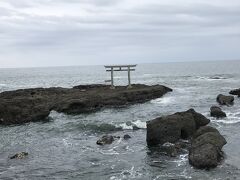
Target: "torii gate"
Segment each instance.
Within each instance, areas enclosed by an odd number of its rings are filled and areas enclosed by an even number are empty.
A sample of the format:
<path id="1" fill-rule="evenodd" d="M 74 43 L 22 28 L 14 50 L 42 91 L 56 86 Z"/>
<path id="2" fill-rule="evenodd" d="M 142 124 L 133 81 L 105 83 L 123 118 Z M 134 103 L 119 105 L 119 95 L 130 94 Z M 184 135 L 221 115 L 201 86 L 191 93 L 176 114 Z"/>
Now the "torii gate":
<path id="1" fill-rule="evenodd" d="M 135 64 L 131 65 L 109 65 L 105 66 L 107 72 L 111 72 L 111 89 L 112 89 L 116 88 L 114 86 L 114 81 L 113 72 L 116 71 L 127 71 L 128 73 L 128 88 L 129 88 L 133 87 L 131 85 L 131 78 L 130 73 L 131 71 L 135 71 L 134 67 L 138 66 L 136 65 L 138 64 Z"/>

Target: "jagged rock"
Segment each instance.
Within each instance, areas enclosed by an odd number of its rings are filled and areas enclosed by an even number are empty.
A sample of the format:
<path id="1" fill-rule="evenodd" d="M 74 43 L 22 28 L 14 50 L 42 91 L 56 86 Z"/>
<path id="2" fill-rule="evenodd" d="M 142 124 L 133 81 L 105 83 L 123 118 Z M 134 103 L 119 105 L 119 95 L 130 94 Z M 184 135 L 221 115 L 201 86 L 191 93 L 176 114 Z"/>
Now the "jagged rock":
<path id="1" fill-rule="evenodd" d="M 240 87 L 239 89 L 235 89 L 230 91 L 229 94 L 236 95 L 239 97 L 240 97 Z"/>
<path id="2" fill-rule="evenodd" d="M 207 169 L 216 167 L 221 159 L 223 158 L 223 154 L 221 150 L 223 146 L 227 143 L 224 137 L 219 133 L 217 129 L 210 127 L 202 127 L 196 132 L 192 141 L 191 147 L 189 151 L 189 163 L 195 167 L 198 168 L 203 169 Z"/>
<path id="3" fill-rule="evenodd" d="M 0 124 L 4 125 L 17 124 L 43 120 L 49 116 L 50 111 L 55 110 L 55 111 L 70 114 L 91 113 L 106 107 L 116 107 L 139 103 L 143 103 L 152 99 L 158 98 L 162 96 L 166 93 L 173 90 L 169 88 L 164 86 L 158 85 L 150 86 L 138 84 L 133 86 L 130 90 L 123 86 L 117 86 L 114 90 L 110 89 L 110 86 L 104 85 L 91 85 L 79 86 L 72 88 L 62 88 L 58 87 L 52 88 L 44 88 L 24 89 L 13 91 L 4 92 L 0 93 Z"/>
<path id="4" fill-rule="evenodd" d="M 125 134 L 123 138 L 126 140 L 131 138 L 131 136 L 127 134 L 126 135 Z"/>
<path id="5" fill-rule="evenodd" d="M 10 157 L 10 159 L 22 159 L 26 157 L 27 155 L 28 157 L 28 153 L 26 152 L 20 152 L 22 153 L 18 153 L 13 156 Z"/>
<path id="6" fill-rule="evenodd" d="M 216 97 L 218 98 L 216 99 L 219 104 L 222 105 L 233 105 L 234 101 L 234 96 L 227 96 L 220 94 Z"/>
<path id="7" fill-rule="evenodd" d="M 226 113 L 222 111 L 220 107 L 214 106 L 213 105 L 210 109 L 210 115 L 213 117 L 219 118 L 226 117 Z"/>
<path id="8" fill-rule="evenodd" d="M 110 144 L 114 141 L 114 137 L 110 135 L 105 135 L 101 137 L 96 143 L 99 145 L 103 145 Z"/>
<path id="9" fill-rule="evenodd" d="M 153 146 L 159 144 L 163 144 L 167 142 L 174 143 L 178 141 L 180 139 L 187 139 L 193 135 L 199 127 L 206 125 L 211 121 L 199 113 L 195 112 L 194 108 L 187 111 L 183 112 L 179 112 L 168 116 L 164 116 L 147 122 L 147 143 L 149 146 Z"/>

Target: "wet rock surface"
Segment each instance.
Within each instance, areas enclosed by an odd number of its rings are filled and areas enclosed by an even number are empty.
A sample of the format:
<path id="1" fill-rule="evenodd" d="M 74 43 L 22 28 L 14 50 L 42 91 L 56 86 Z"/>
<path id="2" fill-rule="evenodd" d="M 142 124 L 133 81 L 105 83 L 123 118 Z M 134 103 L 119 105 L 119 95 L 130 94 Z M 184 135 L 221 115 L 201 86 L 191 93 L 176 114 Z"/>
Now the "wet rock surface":
<path id="1" fill-rule="evenodd" d="M 197 113 L 194 109 L 190 109 L 184 112 L 178 112 L 174 114 L 167 116 L 161 117 L 147 122 L 147 144 L 150 146 L 158 145 L 159 144 L 163 144 L 167 142 L 174 143 L 178 141 L 180 139 L 187 139 L 191 137 L 196 131 L 199 127 L 207 125 L 207 124 L 211 121 L 199 113 Z"/>
<path id="2" fill-rule="evenodd" d="M 59 87 L 47 88 L 22 89 L 20 90 L 4 92 L 0 93 L 0 124 L 4 125 L 25 123 L 29 122 L 38 121 L 46 119 L 52 110 L 69 114 L 73 114 L 88 113 L 94 112 L 102 108 L 109 107 L 116 107 L 129 105 L 137 103 L 143 103 L 152 99 L 158 98 L 162 96 L 166 93 L 173 90 L 169 88 L 161 85 L 148 86 L 139 84 L 133 85 L 134 88 L 128 89 L 124 86 L 118 86 L 113 90 L 107 85 L 98 85 L 83 85 L 77 86 L 73 88 L 63 88 Z"/>
<path id="3" fill-rule="evenodd" d="M 192 141 L 191 147 L 189 151 L 189 163 L 195 167 L 197 168 L 204 169 L 208 169 L 216 167 L 219 163 L 223 157 L 222 147 L 227 143 L 224 137 L 219 133 L 217 129 L 208 127 L 203 127 L 201 130 L 201 128 L 197 131 L 195 136 Z"/>
<path id="4" fill-rule="evenodd" d="M 216 106 L 212 106 L 210 109 L 210 115 L 213 117 L 219 118 L 226 117 L 226 113 L 222 111 L 220 107 Z"/>
<path id="5" fill-rule="evenodd" d="M 227 143 L 225 139 L 219 132 L 217 129 L 206 125 L 211 121 L 202 115 L 203 114 L 198 113 L 192 109 L 187 110 L 189 111 L 179 112 L 171 115 L 158 118 L 147 122 L 147 143 L 149 148 L 156 147 L 159 151 L 163 151 L 167 156 L 173 157 L 177 156 L 179 153 L 185 149 L 189 152 L 189 163 L 193 166 L 197 168 L 202 168 L 207 169 L 216 167 L 219 163 L 223 157 L 222 147 Z"/>
<path id="6" fill-rule="evenodd" d="M 220 94 L 216 97 L 218 98 L 216 99 L 219 104 L 222 105 L 233 105 L 234 101 L 234 96 L 228 96 Z"/>
<path id="7" fill-rule="evenodd" d="M 240 97 L 240 87 L 239 89 L 235 89 L 230 91 L 229 94 L 234 95 L 238 95 L 236 96 Z"/>
<path id="8" fill-rule="evenodd" d="M 114 137 L 110 135 L 105 135 L 101 137 L 96 143 L 98 145 L 103 145 L 110 144 L 114 141 Z"/>

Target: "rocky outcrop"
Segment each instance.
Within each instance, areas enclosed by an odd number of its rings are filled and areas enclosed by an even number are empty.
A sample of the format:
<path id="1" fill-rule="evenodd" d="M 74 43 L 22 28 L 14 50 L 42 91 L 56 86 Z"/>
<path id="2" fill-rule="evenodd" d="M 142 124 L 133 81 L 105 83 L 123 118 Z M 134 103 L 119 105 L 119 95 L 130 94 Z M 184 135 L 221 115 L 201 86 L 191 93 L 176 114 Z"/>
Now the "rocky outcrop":
<path id="1" fill-rule="evenodd" d="M 227 96 L 220 94 L 216 97 L 218 98 L 216 99 L 219 104 L 222 105 L 233 105 L 234 101 L 234 96 Z"/>
<path id="2" fill-rule="evenodd" d="M 212 117 L 221 118 L 226 117 L 226 113 L 222 111 L 220 107 L 214 106 L 213 105 L 210 109 L 210 114 Z"/>
<path id="3" fill-rule="evenodd" d="M 234 95 L 238 95 L 236 96 L 240 97 L 240 87 L 239 89 L 235 89 L 230 91 L 229 94 Z"/>
<path id="4" fill-rule="evenodd" d="M 219 133 L 217 129 L 211 127 L 205 126 L 207 127 L 202 127 L 197 131 L 192 140 L 191 147 L 189 151 L 189 163 L 195 167 L 197 168 L 206 169 L 212 168 L 216 167 L 221 160 L 223 156 L 222 147 L 227 143 L 224 137 Z"/>
<path id="5" fill-rule="evenodd" d="M 4 125 L 25 123 L 35 121 L 43 120 L 47 118 L 49 114 L 52 110 L 69 114 L 73 114 L 86 113 L 94 112 L 102 108 L 109 107 L 115 107 L 124 106 L 137 103 L 143 103 L 149 100 L 161 97 L 166 93 L 173 90 L 169 88 L 164 86 L 158 85 L 150 86 L 138 84 L 131 86 L 134 88 L 128 89 L 123 86 L 116 87 L 114 90 L 110 89 L 110 86 L 106 85 L 85 85 L 77 86 L 73 88 L 62 88 L 58 87 L 52 88 L 45 88 L 23 89 L 19 90 L 0 93 L 0 124 Z"/>
<path id="6" fill-rule="evenodd" d="M 147 122 L 147 143 L 150 149 L 155 148 L 159 151 L 167 155 L 172 157 L 176 156 L 184 149 L 189 151 L 189 163 L 197 168 L 203 168 L 207 169 L 212 168 L 217 166 L 223 156 L 222 148 L 226 143 L 225 138 L 221 135 L 217 129 L 206 125 L 211 121 L 205 117 L 201 114 L 196 112 L 192 109 L 184 112 L 179 112 L 171 115 L 158 118 Z"/>
<path id="7" fill-rule="evenodd" d="M 170 143 L 174 143 L 178 141 L 180 139 L 187 139 L 191 137 L 196 131 L 199 127 L 207 125 L 207 124 L 211 121 L 199 113 L 195 112 L 194 108 L 187 111 L 183 112 L 179 112 L 171 115 L 158 118 L 155 119 L 147 122 L 147 142 L 148 146 L 152 146 L 169 142 Z"/>

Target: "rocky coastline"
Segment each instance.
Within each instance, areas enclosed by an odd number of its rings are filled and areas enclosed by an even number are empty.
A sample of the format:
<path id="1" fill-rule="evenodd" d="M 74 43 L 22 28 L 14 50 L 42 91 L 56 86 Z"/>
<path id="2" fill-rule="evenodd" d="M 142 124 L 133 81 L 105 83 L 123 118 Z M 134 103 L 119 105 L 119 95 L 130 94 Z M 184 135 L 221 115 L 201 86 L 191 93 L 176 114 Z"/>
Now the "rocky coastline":
<path id="1" fill-rule="evenodd" d="M 146 86 L 148 85 L 136 84 L 130 89 L 124 86 L 118 86 L 114 89 L 110 89 L 108 85 L 97 84 L 95 85 L 82 85 L 71 88 L 63 88 L 59 87 L 45 88 L 22 89 L 14 91 L 9 91 L 0 93 L 0 124 L 3 125 L 20 124 L 43 120 L 47 118 L 52 110 L 62 113 L 71 114 L 89 113 L 94 112 L 103 108 L 125 106 L 138 103 L 142 103 L 162 96 L 173 89 L 160 85 Z"/>
<path id="2" fill-rule="evenodd" d="M 97 85 L 81 85 L 70 88 L 52 87 L 54 88 L 44 88 L 24 89 L 0 93 L 0 124 L 4 125 L 19 124 L 43 120 L 47 118 L 52 110 L 63 113 L 70 114 L 77 114 L 94 112 L 103 108 L 114 108 L 139 103 L 143 103 L 150 100 L 162 97 L 165 94 L 172 91 L 170 88 L 160 85 L 149 86 L 140 84 L 136 84 L 130 89 L 124 86 L 119 86 L 114 89 L 107 85 L 95 84 Z M 193 167 L 201 169 L 207 169 L 214 168 L 219 165 L 224 156 L 222 149 L 227 142 L 217 129 L 209 126 L 210 120 L 203 115 L 197 112 L 193 108 L 183 112 L 177 112 L 173 114 L 156 118 L 147 122 L 147 135 L 146 140 L 149 148 L 156 148 L 161 151 L 164 151 L 166 155 L 174 157 L 185 149 L 188 153 L 189 162 Z M 234 104 L 234 96 L 228 96 L 219 94 L 216 99 L 219 105 L 225 105 L 230 106 Z M 97 141 L 97 145 L 106 145 L 110 144 L 116 139 L 122 138 L 119 136 L 104 135 Z M 210 116 L 217 118 L 223 118 L 227 115 L 217 106 L 210 107 Z M 239 95 L 239 89 L 230 92 L 230 94 Z M 122 139 L 126 140 L 132 137 L 127 134 Z M 12 159 L 18 157 L 16 154 Z"/>

